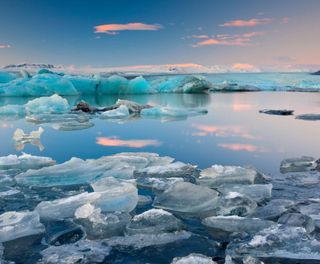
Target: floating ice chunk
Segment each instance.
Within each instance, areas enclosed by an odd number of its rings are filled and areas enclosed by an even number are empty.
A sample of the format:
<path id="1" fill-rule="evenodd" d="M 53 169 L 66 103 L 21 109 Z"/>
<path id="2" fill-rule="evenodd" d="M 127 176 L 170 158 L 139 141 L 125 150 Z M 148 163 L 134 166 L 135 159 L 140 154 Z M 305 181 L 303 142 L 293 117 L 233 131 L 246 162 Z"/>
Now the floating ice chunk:
<path id="1" fill-rule="evenodd" d="M 14 119 L 18 119 L 24 117 L 26 113 L 25 112 L 25 107 L 22 105 L 8 105 L 0 107 L 0 118 L 3 119 L 11 120 Z"/>
<path id="2" fill-rule="evenodd" d="M 35 209 L 39 214 L 42 219 L 59 219 L 72 218 L 74 215 L 76 210 L 81 206 L 87 203 L 92 203 L 101 197 L 100 193 L 93 192 L 93 193 L 84 192 L 80 194 L 72 196 L 65 198 L 58 199 L 51 201 L 43 201 L 37 205 Z"/>
<path id="3" fill-rule="evenodd" d="M 263 219 L 273 220 L 277 221 L 276 220 L 291 207 L 294 205 L 294 202 L 289 200 L 279 199 L 276 199 L 272 200 L 266 205 L 262 207 L 258 207 L 255 212 L 251 213 L 251 217 L 255 217 Z"/>
<path id="4" fill-rule="evenodd" d="M 130 223 L 127 226 L 127 232 L 129 235 L 142 234 L 154 234 L 166 232 L 172 232 L 177 231 L 182 229 L 182 222 L 170 213 L 164 210 L 160 209 L 151 209 L 139 215 L 134 216 Z"/>
<path id="5" fill-rule="evenodd" d="M 255 85 L 239 84 L 234 82 L 224 81 L 223 83 L 219 84 L 214 84 L 210 91 L 217 92 L 249 92 L 265 90 L 271 90 L 269 89 L 264 89 L 254 86 Z"/>
<path id="6" fill-rule="evenodd" d="M 151 118 L 158 118 L 166 120 L 185 119 L 190 116 L 204 115 L 208 113 L 207 109 L 201 108 L 186 108 L 166 107 L 151 107 L 153 108 L 144 109 L 140 112 L 142 117 Z"/>
<path id="7" fill-rule="evenodd" d="M 0 191 L 0 198 L 6 197 L 9 196 L 15 195 L 19 193 L 21 193 L 21 191 L 17 189 L 11 189 L 7 188 L 9 189 L 5 191 Z"/>
<path id="8" fill-rule="evenodd" d="M 40 252 L 42 256 L 42 258 L 39 263 L 42 264 L 77 264 L 79 263 L 84 264 L 99 263 L 103 263 L 104 259 L 110 254 L 111 248 L 102 244 L 100 241 L 81 240 L 73 244 L 67 244 L 60 246 L 51 246 L 44 250 Z"/>
<path id="9" fill-rule="evenodd" d="M 39 169 L 43 167 L 51 166 L 55 164 L 54 160 L 48 157 L 33 156 L 29 154 L 23 153 L 23 154 L 19 156 L 15 155 L 11 155 L 0 157 L 0 169 L 17 169 L 22 170 L 35 169 Z"/>
<path id="10" fill-rule="evenodd" d="M 54 114 L 50 113 L 52 114 L 44 114 L 30 115 L 26 117 L 26 120 L 33 123 L 37 124 L 48 123 L 54 123 L 52 124 L 58 123 L 73 122 L 86 123 L 90 121 L 90 119 L 88 115 L 82 114 L 73 114 L 69 113 L 59 114 Z"/>
<path id="11" fill-rule="evenodd" d="M 169 233 L 151 234 L 139 234 L 128 236 L 113 237 L 108 239 L 103 240 L 108 246 L 115 247 L 131 247 L 135 249 L 140 249 L 151 246 L 158 246 L 171 243 L 177 241 L 181 240 L 188 239 L 192 236 L 192 233 L 185 231 L 180 231 L 176 232 Z"/>
<path id="12" fill-rule="evenodd" d="M 153 205 L 158 208 L 166 209 L 172 211 L 190 214 L 200 215 L 205 214 L 215 209 L 218 196 L 217 192 L 206 187 L 201 186 L 193 184 L 186 182 L 177 182 L 169 189 L 155 198 Z"/>
<path id="13" fill-rule="evenodd" d="M 214 188 L 220 185 L 227 184 L 251 184 L 256 183 L 262 181 L 263 176 L 253 168 L 246 168 L 238 166 L 229 166 L 213 165 L 212 167 L 202 170 L 199 177 L 197 181 L 200 185 L 204 185 L 209 187 Z"/>
<path id="14" fill-rule="evenodd" d="M 216 262 L 211 259 L 213 258 L 205 256 L 201 254 L 197 254 L 193 253 L 187 256 L 183 257 L 178 257 L 174 258 L 171 264 L 216 264 Z"/>
<path id="15" fill-rule="evenodd" d="M 56 94 L 53 95 L 49 97 L 42 97 L 29 101 L 25 106 L 26 112 L 29 114 L 33 114 L 54 113 L 64 113 L 70 110 L 70 107 L 67 100 L 63 98 Z"/>
<path id="16" fill-rule="evenodd" d="M 92 239 L 105 238 L 122 235 L 124 233 L 126 225 L 130 222 L 131 216 L 127 213 L 123 213 L 119 212 L 103 214 L 100 208 L 96 208 L 90 204 L 85 204 L 77 209 L 75 212 L 76 222 L 80 223 L 85 229 L 87 234 L 88 238 Z"/>
<path id="17" fill-rule="evenodd" d="M 177 182 L 182 182 L 185 180 L 182 178 L 137 178 L 136 181 L 137 186 L 141 188 L 150 189 L 153 191 L 161 192 L 166 190 L 168 189 Z"/>
<path id="18" fill-rule="evenodd" d="M 147 195 L 138 195 L 138 205 L 136 206 L 140 207 L 143 207 L 147 205 L 152 203 L 153 200 L 151 196 Z"/>
<path id="19" fill-rule="evenodd" d="M 236 216 L 211 216 L 213 217 L 208 217 L 202 220 L 202 224 L 207 228 L 209 232 L 213 237 L 214 239 L 226 241 L 230 240 L 230 235 L 234 233 L 241 233 L 254 234 L 266 228 L 276 225 L 276 223 L 269 221 L 263 220 L 256 218 L 248 218 Z"/>
<path id="20" fill-rule="evenodd" d="M 102 112 L 100 116 L 103 118 L 112 118 L 116 119 L 127 118 L 130 114 L 128 107 L 124 105 L 121 105 L 116 109 L 108 111 Z"/>
<path id="21" fill-rule="evenodd" d="M 95 192 L 99 192 L 102 196 L 94 202 L 95 206 L 100 208 L 104 212 L 112 212 L 116 211 L 121 212 L 129 212 L 133 210 L 136 206 L 138 202 L 138 191 L 135 185 L 129 182 L 119 181 L 110 177 L 106 177 L 108 178 L 103 178 L 91 184 L 91 185 Z"/>
<path id="22" fill-rule="evenodd" d="M 281 162 L 280 169 L 281 173 L 296 172 L 301 172 L 308 171 L 316 169 L 317 165 L 316 159 L 312 157 L 304 156 L 301 157 L 293 158 L 286 159 Z"/>
<path id="23" fill-rule="evenodd" d="M 256 234 L 255 236 L 244 241 L 236 241 L 232 242 L 228 245 L 226 253 L 233 257 L 240 257 L 245 255 L 249 255 L 254 257 L 269 258 L 277 258 L 303 260 L 320 260 L 320 242 L 314 238 L 308 236 L 304 228 L 281 225 L 282 226 L 274 226 L 263 230 Z"/>
<path id="24" fill-rule="evenodd" d="M 276 110 L 270 109 L 266 109 L 258 111 L 261 113 L 273 115 L 280 115 L 284 116 L 293 115 L 294 110 L 280 109 Z"/>
<path id="25" fill-rule="evenodd" d="M 296 116 L 296 119 L 305 120 L 312 121 L 316 121 L 320 120 L 320 114 L 304 114 Z"/>
<path id="26" fill-rule="evenodd" d="M 117 107 L 126 106 L 130 114 L 131 113 L 139 113 L 144 109 L 148 109 L 152 107 L 149 105 L 144 105 L 133 102 L 134 101 L 124 100 L 118 99 L 115 105 L 115 107 Z"/>
<path id="27" fill-rule="evenodd" d="M 39 216 L 37 212 L 31 212 L 27 211 L 19 212 L 12 211 L 10 212 L 6 212 L 0 215 L 0 242 L 4 242 L 13 240 L 19 238 L 43 233 L 45 230 L 44 226 L 40 223 Z"/>
<path id="28" fill-rule="evenodd" d="M 301 203 L 296 206 L 297 210 L 303 214 L 308 216 L 312 218 L 317 228 L 320 229 L 320 200 L 318 199 L 311 199 Z"/>
<path id="29" fill-rule="evenodd" d="M 253 184 L 251 185 L 226 185 L 220 186 L 217 188 L 220 192 L 224 193 L 233 192 L 237 192 L 246 196 L 258 203 L 260 203 L 270 199 L 271 197 L 272 188 L 272 184 Z"/>
<path id="30" fill-rule="evenodd" d="M 251 199 L 248 197 L 237 192 L 230 192 L 222 196 L 220 196 L 216 203 L 216 206 L 215 215 L 232 215 L 245 216 L 250 214 L 253 213 L 257 206 L 256 202 Z"/>
<path id="31" fill-rule="evenodd" d="M 309 233 L 313 232 L 315 228 L 315 225 L 313 219 L 309 216 L 298 213 L 288 213 L 283 215 L 278 219 L 278 223 L 281 224 L 283 224 L 291 226 L 302 227 Z"/>
<path id="32" fill-rule="evenodd" d="M 45 238 L 47 243 L 51 245 L 55 245 L 58 246 L 60 245 L 73 243 L 83 238 L 85 235 L 83 228 L 72 221 L 68 220 L 63 220 L 61 221 L 52 221 L 47 223 L 46 226 L 46 233 Z"/>
<path id="33" fill-rule="evenodd" d="M 45 131 L 44 130 L 42 127 L 39 127 L 39 129 L 35 131 L 30 132 L 30 134 L 27 134 L 21 129 L 20 128 L 16 129 L 13 135 L 13 140 L 17 141 L 16 142 L 16 149 L 20 151 L 24 149 L 24 145 L 28 143 L 30 143 L 39 147 L 39 148 L 41 152 L 44 148 L 40 141 L 41 134 Z"/>
<path id="34" fill-rule="evenodd" d="M 188 177 L 195 176 L 197 171 L 195 166 L 190 164 L 186 164 L 182 162 L 175 162 L 167 165 L 151 166 L 138 170 L 134 172 L 134 177 L 138 178 L 141 177 L 162 178 L 170 178 L 183 177 L 187 178 Z"/>

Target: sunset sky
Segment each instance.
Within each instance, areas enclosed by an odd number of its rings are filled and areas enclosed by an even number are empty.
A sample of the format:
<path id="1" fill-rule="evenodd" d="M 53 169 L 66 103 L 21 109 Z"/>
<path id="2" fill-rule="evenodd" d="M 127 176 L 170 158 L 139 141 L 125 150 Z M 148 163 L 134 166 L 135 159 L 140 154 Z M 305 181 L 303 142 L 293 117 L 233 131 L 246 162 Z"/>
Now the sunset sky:
<path id="1" fill-rule="evenodd" d="M 88 65 L 97 67 L 108 66 L 171 64 L 180 64 L 193 63 L 207 66 L 220 65 L 232 65 L 239 68 L 288 66 L 302 67 L 313 64 L 320 64 L 320 0 L 270 0 L 266 1 L 252 0 L 227 0 L 223 1 L 205 0 L 164 0 L 158 1 L 126 0 L 109 1 L 83 0 L 79 1 L 45 0 L 0 0 L 0 65 L 25 62 L 34 63 L 46 63 L 83 66 Z"/>

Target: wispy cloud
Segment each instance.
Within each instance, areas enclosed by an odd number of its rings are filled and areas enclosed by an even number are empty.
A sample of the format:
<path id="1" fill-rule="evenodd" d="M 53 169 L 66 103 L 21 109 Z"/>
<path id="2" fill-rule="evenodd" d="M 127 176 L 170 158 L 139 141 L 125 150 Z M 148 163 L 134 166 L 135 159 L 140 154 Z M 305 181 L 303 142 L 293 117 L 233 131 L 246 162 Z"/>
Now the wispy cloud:
<path id="1" fill-rule="evenodd" d="M 209 125 L 197 124 L 193 124 L 193 128 L 194 126 L 198 131 L 192 134 L 195 136 L 203 136 L 214 135 L 220 137 L 238 137 L 248 139 L 255 139 L 256 137 L 251 134 L 244 128 L 240 126 L 221 126 Z"/>
<path id="2" fill-rule="evenodd" d="M 219 147 L 233 151 L 239 151 L 256 152 L 266 152 L 268 151 L 264 148 L 259 147 L 251 144 L 244 144 L 237 143 L 233 144 L 218 144 Z"/>
<path id="3" fill-rule="evenodd" d="M 199 41 L 196 43 L 191 46 L 197 48 L 198 47 L 214 45 L 236 46 L 246 46 L 253 45 L 252 40 L 252 38 L 259 36 L 265 35 L 266 33 L 267 32 L 259 31 L 255 31 L 253 32 L 249 32 L 242 34 L 221 34 L 215 35 L 210 38 L 205 38 L 203 37 L 204 40 Z M 198 37 L 192 37 L 196 39 L 201 39 L 200 37 L 196 35 Z M 202 36 L 207 36 L 205 35 L 199 35 Z"/>
<path id="4" fill-rule="evenodd" d="M 158 30 L 162 28 L 162 26 L 158 24 L 146 24 L 138 22 L 134 23 L 122 24 L 107 24 L 99 25 L 94 27 L 95 31 L 95 33 L 104 33 L 108 34 L 113 35 L 119 34 L 119 31 L 130 30 L 136 31 L 139 30 L 153 31 Z"/>
<path id="5" fill-rule="evenodd" d="M 206 39 L 210 37 L 207 35 L 192 35 L 191 38 L 198 39 Z"/>
<path id="6" fill-rule="evenodd" d="M 260 18 L 262 19 L 252 18 L 254 19 L 244 20 L 235 20 L 229 21 L 219 25 L 219 26 L 224 27 L 252 27 L 260 25 L 268 24 L 274 21 L 273 20 L 272 18 Z"/>
<path id="7" fill-rule="evenodd" d="M 119 146 L 135 148 L 142 148 L 148 146 L 157 146 L 161 145 L 161 142 L 157 140 L 136 139 L 131 140 L 127 140 L 121 139 L 117 137 L 98 137 L 96 138 L 96 142 L 98 145 L 107 146 Z"/>
<path id="8" fill-rule="evenodd" d="M 11 46 L 7 44 L 0 44 L 0 49 L 11 48 Z"/>

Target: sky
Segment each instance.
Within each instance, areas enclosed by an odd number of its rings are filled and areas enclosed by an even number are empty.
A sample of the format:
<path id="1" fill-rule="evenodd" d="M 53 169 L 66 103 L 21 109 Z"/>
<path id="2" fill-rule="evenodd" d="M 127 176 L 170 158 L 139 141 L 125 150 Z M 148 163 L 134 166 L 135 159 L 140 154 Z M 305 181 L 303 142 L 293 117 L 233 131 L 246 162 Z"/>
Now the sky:
<path id="1" fill-rule="evenodd" d="M 115 1 L 79 0 L 30 0 L 26 1 L 16 0 L 0 0 L 0 65 L 19 63 L 45 63 L 84 66 L 90 65 L 95 67 L 176 64 L 182 65 L 197 64 L 208 66 L 221 65 L 230 65 L 234 68 L 253 70 L 257 67 L 263 68 L 292 67 L 305 67 L 309 65 L 320 64 L 319 46 L 320 42 L 320 0 L 314 0 L 188 0 L 119 0 Z"/>

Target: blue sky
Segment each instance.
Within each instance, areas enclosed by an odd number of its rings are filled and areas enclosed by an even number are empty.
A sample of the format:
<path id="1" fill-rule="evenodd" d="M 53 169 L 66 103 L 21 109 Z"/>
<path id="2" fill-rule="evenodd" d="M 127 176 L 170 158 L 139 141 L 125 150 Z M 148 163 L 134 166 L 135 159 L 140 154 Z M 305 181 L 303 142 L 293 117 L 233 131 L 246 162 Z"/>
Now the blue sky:
<path id="1" fill-rule="evenodd" d="M 320 36 L 320 1 L 316 0 L 267 0 L 227 0 L 223 1 L 205 0 L 186 0 L 132 1 L 120 0 L 116 1 L 32 0 L 25 1 L 11 0 L 0 0 L 0 65 L 12 63 L 28 62 L 101 66 L 113 66 L 155 64 L 194 63 L 205 65 L 255 65 L 302 64 L 319 64 L 320 58 L 319 46 Z M 95 26 L 116 24 L 116 31 L 95 33 Z M 127 30 L 117 30 L 118 26 Z M 140 23 L 133 27 L 131 23 Z M 130 30 L 135 27 L 142 30 Z"/>

